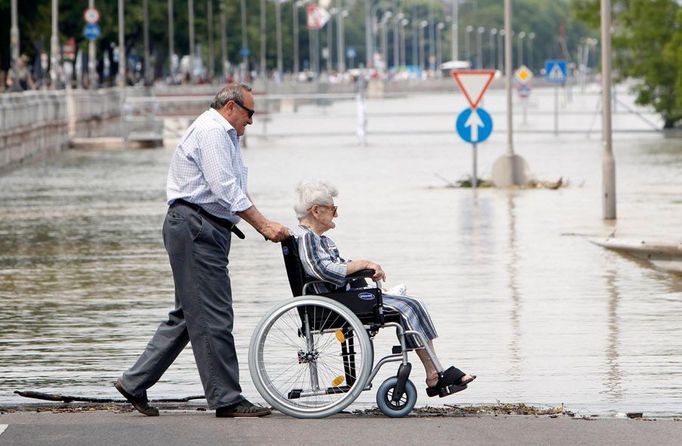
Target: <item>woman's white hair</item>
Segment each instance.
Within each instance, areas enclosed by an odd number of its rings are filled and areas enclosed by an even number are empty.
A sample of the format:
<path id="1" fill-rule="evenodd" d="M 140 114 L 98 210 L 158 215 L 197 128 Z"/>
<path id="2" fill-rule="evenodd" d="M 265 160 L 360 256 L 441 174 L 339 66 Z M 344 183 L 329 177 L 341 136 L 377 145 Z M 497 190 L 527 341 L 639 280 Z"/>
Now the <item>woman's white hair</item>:
<path id="1" fill-rule="evenodd" d="M 294 209 L 299 220 L 307 216 L 311 207 L 315 205 L 331 205 L 333 202 L 333 198 L 337 196 L 338 192 L 335 186 L 330 183 L 318 180 L 307 180 L 298 184 L 296 188 L 296 200 Z"/>

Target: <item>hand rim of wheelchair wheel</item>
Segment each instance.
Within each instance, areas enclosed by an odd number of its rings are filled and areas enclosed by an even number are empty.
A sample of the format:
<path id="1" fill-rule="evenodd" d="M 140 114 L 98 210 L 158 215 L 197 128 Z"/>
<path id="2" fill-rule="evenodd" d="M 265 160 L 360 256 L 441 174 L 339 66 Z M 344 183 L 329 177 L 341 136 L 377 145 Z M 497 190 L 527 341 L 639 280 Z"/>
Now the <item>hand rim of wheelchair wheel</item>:
<path id="1" fill-rule="evenodd" d="M 372 346 L 365 328 L 355 314 L 343 305 L 323 296 L 302 296 L 284 302 L 273 308 L 259 323 L 251 338 L 249 353 L 249 368 L 254 384 L 262 397 L 276 409 L 285 414 L 299 418 L 321 418 L 338 413 L 354 401 L 366 386 L 373 364 Z M 346 341 L 345 336 L 339 336 L 337 330 L 324 328 L 328 321 L 317 322 L 323 330 L 310 330 L 310 338 L 306 337 L 302 311 L 318 311 L 336 315 L 332 322 L 339 320 L 340 326 L 353 331 L 352 341 L 355 354 L 339 355 L 339 345 Z M 295 389 L 290 387 L 293 381 L 307 382 L 307 374 L 315 368 L 315 379 L 318 373 L 324 377 L 320 387 Z M 346 366 L 346 358 L 352 358 L 355 373 L 350 375 L 356 380 L 351 385 L 339 386 L 339 365 L 342 374 Z M 278 344 L 278 334 L 286 337 Z M 277 358 L 266 358 L 265 351 Z M 296 331 L 296 340 L 288 333 Z M 292 376 L 281 379 L 287 372 Z M 288 330 L 285 334 L 282 326 Z M 283 367 L 276 361 L 283 362 Z"/>
<path id="2" fill-rule="evenodd" d="M 376 398 L 377 405 L 380 411 L 385 415 L 389 417 L 403 417 L 409 414 L 415 406 L 417 399 L 417 391 L 415 385 L 408 379 L 405 384 L 405 391 L 398 403 L 392 401 L 393 391 L 398 381 L 397 377 L 393 376 L 385 380 L 381 385 L 377 391 Z"/>

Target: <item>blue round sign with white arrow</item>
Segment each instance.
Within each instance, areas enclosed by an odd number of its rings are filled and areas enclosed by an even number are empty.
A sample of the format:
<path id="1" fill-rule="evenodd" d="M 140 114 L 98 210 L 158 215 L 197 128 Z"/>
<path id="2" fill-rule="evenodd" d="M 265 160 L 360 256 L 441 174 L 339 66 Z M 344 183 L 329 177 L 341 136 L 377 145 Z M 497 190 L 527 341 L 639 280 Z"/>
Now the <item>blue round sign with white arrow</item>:
<path id="1" fill-rule="evenodd" d="M 456 121 L 456 130 L 460 137 L 466 142 L 474 144 L 485 141 L 490 135 L 493 129 L 493 122 L 490 114 L 480 107 L 475 109 L 469 108 L 465 109 L 458 117 Z"/>

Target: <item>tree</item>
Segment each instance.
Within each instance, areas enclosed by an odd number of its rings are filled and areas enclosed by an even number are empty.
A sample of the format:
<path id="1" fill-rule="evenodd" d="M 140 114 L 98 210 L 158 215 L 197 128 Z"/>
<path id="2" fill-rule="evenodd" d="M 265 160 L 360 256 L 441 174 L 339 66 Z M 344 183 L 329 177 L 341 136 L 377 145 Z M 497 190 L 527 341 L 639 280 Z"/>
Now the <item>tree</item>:
<path id="1" fill-rule="evenodd" d="M 664 128 L 671 128 L 682 119 L 682 7 L 674 0 L 620 0 L 613 3 L 613 47 L 615 51 L 614 66 L 617 70 L 619 79 L 631 79 L 635 81 L 634 91 L 637 95 L 636 102 L 641 105 L 651 105 L 664 119 Z M 599 25 L 599 0 L 574 0 L 573 5 L 575 16 L 596 29 Z"/>

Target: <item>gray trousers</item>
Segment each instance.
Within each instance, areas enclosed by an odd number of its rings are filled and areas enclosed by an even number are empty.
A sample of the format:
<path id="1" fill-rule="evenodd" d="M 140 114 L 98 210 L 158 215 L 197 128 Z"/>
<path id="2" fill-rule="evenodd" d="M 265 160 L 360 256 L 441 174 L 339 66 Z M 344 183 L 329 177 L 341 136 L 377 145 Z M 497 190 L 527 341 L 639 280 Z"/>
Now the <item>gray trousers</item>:
<path id="1" fill-rule="evenodd" d="M 237 357 L 232 333 L 233 317 L 231 286 L 227 268 L 231 237 L 231 231 L 186 205 L 178 204 L 169 207 L 163 227 L 163 239 L 171 264 L 175 285 L 175 309 L 169 313 L 168 320 L 162 323 L 135 364 L 122 375 L 122 385 L 130 393 L 138 397 L 146 397 L 146 390 L 156 383 L 188 343 L 191 344 L 209 408 L 213 409 L 237 403 L 242 400 Z"/>

